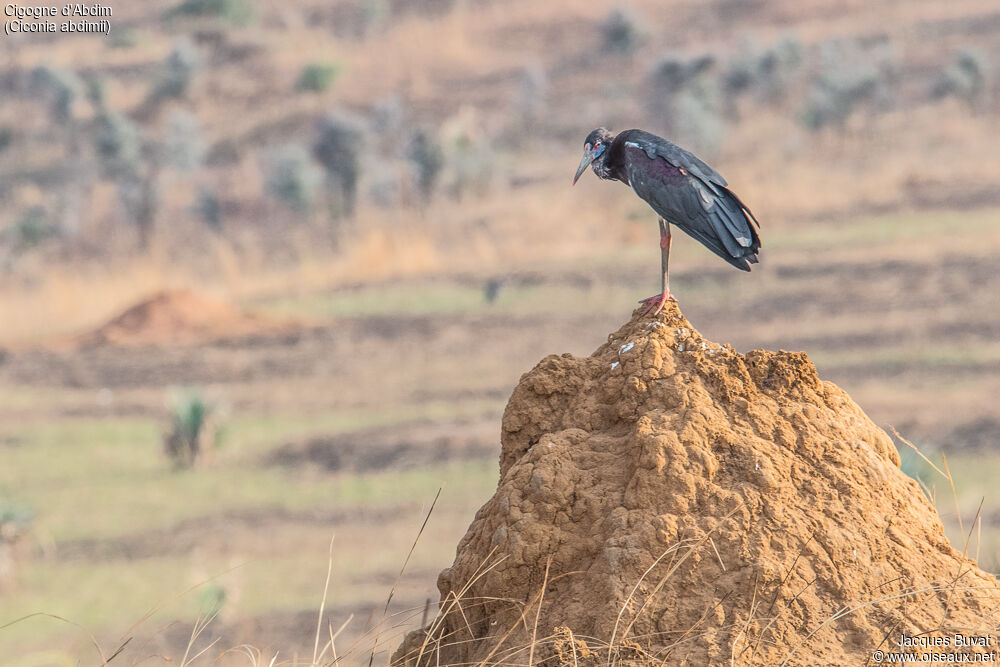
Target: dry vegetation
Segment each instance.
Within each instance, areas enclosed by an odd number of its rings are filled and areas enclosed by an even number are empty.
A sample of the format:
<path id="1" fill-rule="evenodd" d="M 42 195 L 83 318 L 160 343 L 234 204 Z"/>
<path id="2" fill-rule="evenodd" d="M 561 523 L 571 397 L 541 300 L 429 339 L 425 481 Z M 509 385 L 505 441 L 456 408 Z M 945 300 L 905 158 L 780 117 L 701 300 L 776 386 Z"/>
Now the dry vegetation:
<path id="1" fill-rule="evenodd" d="M 185 3 L 221 9 L 223 16 L 172 15 L 181 2 L 115 3 L 112 38 L 24 36 L 0 40 L 0 608 L 0 622 L 45 611 L 82 624 L 86 632 L 42 616 L 0 629 L 0 652 L 26 664 L 76 664 L 94 634 L 105 649 L 132 633 L 128 656 L 184 655 L 194 617 L 219 610 L 188 658 L 218 637 L 202 664 L 227 647 L 250 641 L 264 653 L 228 657 L 263 665 L 275 654 L 310 663 L 330 529 L 337 535 L 319 646 L 352 614 L 335 647 L 364 663 L 375 632 L 384 648 L 418 620 L 472 513 L 495 487 L 496 423 L 518 375 L 550 352 L 590 353 L 655 284 L 656 252 L 651 214 L 627 189 L 587 178 L 568 187 L 584 135 L 594 126 L 644 127 L 696 148 L 720 169 L 763 222 L 763 263 L 748 276 L 727 270 L 688 238 L 675 243 L 672 285 L 689 317 L 708 335 L 740 348 L 807 349 L 823 375 L 844 387 L 878 424 L 892 423 L 931 455 L 947 450 L 955 496 L 919 456 L 904 457 L 904 469 L 925 481 L 956 544 L 980 516 L 982 567 L 998 569 L 1000 508 L 991 497 L 1000 427 L 994 398 L 1000 390 L 999 226 L 1000 7 L 974 0 L 889 2 L 653 2 L 606 3 L 365 0 L 277 3 L 228 0 Z M 239 326 L 137 337 L 132 345 L 93 337 L 127 308 L 163 290 L 192 289 L 241 313 Z M 175 472 L 161 453 L 172 389 L 197 386 L 226 410 L 218 447 L 201 469 Z M 442 483 L 446 487 L 382 621 L 382 606 L 429 503 Z M 337 146 L 359 136 L 357 160 L 326 159 L 316 146 Z M 705 72 L 678 84 L 676 74 L 710 55 Z M 157 614 L 131 633 L 125 631 L 161 600 Z M 797 46 L 795 66 L 779 54 L 788 42 Z"/>

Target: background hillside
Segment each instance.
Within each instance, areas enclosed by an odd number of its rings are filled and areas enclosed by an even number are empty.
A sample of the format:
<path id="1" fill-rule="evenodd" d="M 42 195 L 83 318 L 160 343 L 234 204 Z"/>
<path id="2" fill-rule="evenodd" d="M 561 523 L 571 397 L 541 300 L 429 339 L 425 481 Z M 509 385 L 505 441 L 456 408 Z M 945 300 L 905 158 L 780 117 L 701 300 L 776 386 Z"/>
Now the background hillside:
<path id="1" fill-rule="evenodd" d="M 655 216 L 626 188 L 585 176 L 569 187 L 585 135 L 595 127 L 648 129 L 695 150 L 721 171 L 762 222 L 763 259 L 749 276 L 732 270 L 686 236 L 673 244 L 672 287 L 687 317 L 707 336 L 738 348 L 806 349 L 824 378 L 840 383 L 879 425 L 892 424 L 936 461 L 946 452 L 958 491 L 904 451 L 904 469 L 924 481 L 957 542 L 971 532 L 983 568 L 1000 568 L 1000 500 L 985 495 L 998 471 L 1000 367 L 1000 138 L 1000 2 L 925 0 L 854 2 L 733 0 L 609 3 L 368 0 L 268 3 L 247 0 L 114 3 L 111 35 L 14 35 L 0 41 L 0 623 L 45 611 L 81 624 L 107 647 L 130 635 L 133 656 L 183 654 L 194 618 L 207 611 L 221 614 L 202 639 L 310 654 L 331 532 L 336 532 L 328 618 L 348 644 L 378 623 L 385 600 L 438 486 L 446 486 L 392 602 L 401 626 L 417 622 L 456 541 L 495 486 L 499 415 L 519 375 L 548 353 L 590 354 L 658 284 Z M 91 651 L 87 635 L 54 619 L 37 617 L 0 629 L 1 652 L 29 664 L 72 664 Z M 222 434 L 192 469 L 177 470 L 162 452 L 174 430 L 202 408 Z M 161 602 L 165 606 L 138 628 L 130 627 Z"/>

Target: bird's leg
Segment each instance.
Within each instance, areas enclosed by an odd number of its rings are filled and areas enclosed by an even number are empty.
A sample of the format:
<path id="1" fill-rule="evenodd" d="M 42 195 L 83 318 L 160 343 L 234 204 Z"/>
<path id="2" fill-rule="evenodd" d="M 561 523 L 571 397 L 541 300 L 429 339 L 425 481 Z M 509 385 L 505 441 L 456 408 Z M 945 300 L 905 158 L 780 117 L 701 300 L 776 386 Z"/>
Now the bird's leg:
<path id="1" fill-rule="evenodd" d="M 661 264 L 662 273 L 661 290 L 660 294 L 641 300 L 640 304 L 648 306 L 642 315 L 650 314 L 651 310 L 653 315 L 658 314 L 668 300 L 677 301 L 670 292 L 668 284 L 668 277 L 669 255 L 672 240 L 669 223 L 660 217 L 658 221 L 660 232 Z"/>

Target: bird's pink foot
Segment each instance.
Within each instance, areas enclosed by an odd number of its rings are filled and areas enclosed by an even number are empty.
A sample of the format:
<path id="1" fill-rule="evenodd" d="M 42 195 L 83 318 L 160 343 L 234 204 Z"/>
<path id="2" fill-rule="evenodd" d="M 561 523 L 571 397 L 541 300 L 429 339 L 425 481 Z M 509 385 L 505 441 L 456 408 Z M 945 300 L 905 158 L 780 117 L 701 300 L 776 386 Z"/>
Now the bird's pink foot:
<path id="1" fill-rule="evenodd" d="M 668 288 L 664 293 L 653 296 L 640 300 L 639 303 L 647 306 L 642 315 L 644 316 L 651 313 L 655 316 L 661 311 L 667 301 L 676 301 L 676 298 L 670 292 Z"/>

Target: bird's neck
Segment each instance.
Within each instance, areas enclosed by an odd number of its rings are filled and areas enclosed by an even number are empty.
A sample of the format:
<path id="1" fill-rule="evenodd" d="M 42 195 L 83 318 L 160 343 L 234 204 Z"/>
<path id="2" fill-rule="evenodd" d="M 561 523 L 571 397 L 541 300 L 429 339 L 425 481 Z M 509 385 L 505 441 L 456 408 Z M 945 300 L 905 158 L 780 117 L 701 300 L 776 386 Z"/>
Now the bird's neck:
<path id="1" fill-rule="evenodd" d="M 595 174 L 600 178 L 606 180 L 622 180 L 627 182 L 627 179 L 622 178 L 623 166 L 621 142 L 617 141 L 617 138 L 607 141 L 607 149 L 596 159 L 592 163 L 592 168 Z"/>

